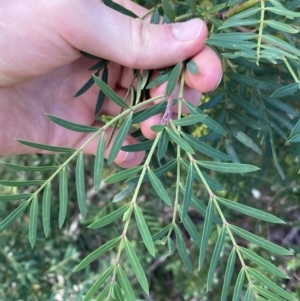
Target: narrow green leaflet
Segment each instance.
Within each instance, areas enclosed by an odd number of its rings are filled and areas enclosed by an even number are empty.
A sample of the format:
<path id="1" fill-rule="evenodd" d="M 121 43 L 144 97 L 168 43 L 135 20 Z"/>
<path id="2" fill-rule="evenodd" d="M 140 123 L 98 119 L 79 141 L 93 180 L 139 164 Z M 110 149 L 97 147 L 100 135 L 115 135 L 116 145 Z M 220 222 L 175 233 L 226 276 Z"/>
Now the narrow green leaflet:
<path id="1" fill-rule="evenodd" d="M 128 9 L 113 1 L 109 0 L 103 0 L 103 3 L 107 6 L 117 11 L 122 14 L 126 15 L 133 18 L 138 18 L 138 16 L 134 13 Z"/>
<path id="2" fill-rule="evenodd" d="M 57 166 L 29 166 L 17 165 L 4 162 L 1 162 L 0 160 L 0 163 L 4 165 L 6 167 L 14 170 L 23 171 L 42 171 L 40 172 L 47 171 L 55 170 L 59 167 Z"/>
<path id="3" fill-rule="evenodd" d="M 86 206 L 86 197 L 85 186 L 84 167 L 83 154 L 84 153 L 80 152 L 77 159 L 76 166 L 75 174 L 76 184 L 76 188 L 78 204 L 82 217 L 85 218 L 87 209 Z"/>
<path id="4" fill-rule="evenodd" d="M 257 265 L 261 268 L 270 273 L 282 278 L 289 279 L 289 276 L 282 271 L 271 263 L 255 253 L 250 250 L 243 247 L 239 247 L 239 250 L 242 252 L 243 256 L 247 258 L 251 261 Z"/>
<path id="5" fill-rule="evenodd" d="M 110 176 L 105 179 L 104 180 L 105 183 L 110 184 L 122 181 L 123 180 L 131 178 L 133 176 L 140 171 L 143 167 L 144 166 L 136 166 L 122 171 L 116 174 Z"/>
<path id="6" fill-rule="evenodd" d="M 165 125 L 159 124 L 157 125 L 155 125 L 151 126 L 151 130 L 157 133 L 161 132 L 165 129 Z"/>
<path id="7" fill-rule="evenodd" d="M 147 140 L 142 142 L 130 145 L 123 146 L 122 145 L 121 150 L 128 152 L 136 152 L 143 151 L 151 149 L 151 148 L 153 144 L 153 140 Z"/>
<path id="8" fill-rule="evenodd" d="M 119 106 L 123 108 L 128 109 L 129 107 L 120 96 L 109 87 L 106 83 L 96 76 L 93 76 L 95 82 L 100 88 L 106 96 Z"/>
<path id="9" fill-rule="evenodd" d="M 174 254 L 174 245 L 172 240 L 168 235 L 167 240 L 168 250 L 163 256 L 163 258 L 166 258 Z"/>
<path id="10" fill-rule="evenodd" d="M 110 152 L 108 158 L 108 165 L 110 165 L 114 161 L 118 154 L 121 149 L 121 148 L 126 136 L 127 135 L 131 125 L 132 117 L 132 113 L 130 113 L 126 118 L 119 129 L 117 133 Z"/>
<path id="11" fill-rule="evenodd" d="M 264 90 L 269 90 L 270 87 L 266 84 L 263 82 L 251 77 L 236 73 L 227 73 L 228 76 L 233 80 L 239 83 L 244 84 L 248 86 L 255 87 L 253 88 Z"/>
<path id="12" fill-rule="evenodd" d="M 1 221 L 0 226 L 0 233 L 2 232 L 12 224 L 23 212 L 27 207 L 29 204 L 30 203 L 26 201 L 20 205 L 13 211 L 3 220 Z"/>
<path id="13" fill-rule="evenodd" d="M 31 200 L 30 212 L 29 231 L 29 241 L 32 248 L 34 247 L 36 241 L 37 229 L 38 211 L 38 199 L 36 195 L 33 198 L 32 202 Z"/>
<path id="14" fill-rule="evenodd" d="M 274 97 L 274 98 L 278 97 L 282 97 L 288 95 L 293 95 L 299 88 L 299 83 L 295 82 L 295 83 L 290 84 L 286 86 L 280 88 L 273 92 L 273 94 L 269 97 Z"/>
<path id="15" fill-rule="evenodd" d="M 168 231 L 169 233 L 169 231 L 173 226 L 174 225 L 170 224 L 168 225 L 162 229 L 152 237 L 153 242 L 155 242 L 162 238 L 162 236 L 163 238 Z"/>
<path id="16" fill-rule="evenodd" d="M 292 132 L 291 133 L 291 137 L 297 135 L 295 134 L 299 134 L 300 132 L 300 119 L 299 119 L 296 124 L 293 128 Z"/>
<path id="17" fill-rule="evenodd" d="M 235 20 L 241 20 L 247 18 L 260 12 L 261 8 L 259 7 L 253 7 L 248 9 L 238 13 L 238 14 L 231 16 L 224 22 L 226 25 L 226 21 Z"/>
<path id="18" fill-rule="evenodd" d="M 98 69 L 102 70 L 109 62 L 108 60 L 104 59 L 99 59 L 101 60 L 88 69 L 90 71 L 98 70 Z"/>
<path id="19" fill-rule="evenodd" d="M 199 108 L 186 101 L 184 101 L 185 104 L 192 115 L 201 116 L 205 116 L 205 117 L 201 122 L 205 125 L 211 130 L 221 135 L 225 135 L 226 133 L 225 129 L 216 121 L 210 117 Z"/>
<path id="20" fill-rule="evenodd" d="M 119 264 L 118 271 L 118 277 L 120 284 L 121 287 L 124 293 L 126 300 L 136 300 L 135 296 L 134 295 L 133 288 L 132 290 L 131 284 L 127 276 L 121 266 Z"/>
<path id="21" fill-rule="evenodd" d="M 114 247 L 121 238 L 120 236 L 109 241 L 91 253 L 78 264 L 74 270 L 74 272 L 77 272 L 81 270 L 87 266 L 103 254 Z"/>
<path id="22" fill-rule="evenodd" d="M 278 172 L 283 180 L 285 179 L 285 175 L 281 166 L 279 162 L 278 158 L 274 141 L 273 135 L 271 130 L 269 130 L 269 142 L 271 146 L 272 153 L 274 162 Z"/>
<path id="23" fill-rule="evenodd" d="M 290 44 L 286 42 L 281 39 L 271 35 L 264 34 L 264 39 L 265 43 L 269 43 L 273 46 L 278 47 L 291 53 L 298 56 L 300 55 L 300 50 L 296 48 Z M 267 8 L 266 9 L 267 11 Z"/>
<path id="24" fill-rule="evenodd" d="M 168 206 L 172 206 L 172 202 L 168 194 L 160 180 L 151 169 L 149 166 L 147 170 L 148 171 L 148 175 L 151 183 L 154 189 L 158 195 Z"/>
<path id="25" fill-rule="evenodd" d="M 283 289 L 277 285 L 268 278 L 261 273 L 252 268 L 248 267 L 247 266 L 247 270 L 251 276 L 260 282 L 261 284 L 266 286 L 275 293 L 281 296 L 286 299 L 291 301 L 295 301 L 294 297 L 288 293 Z"/>
<path id="26" fill-rule="evenodd" d="M 163 83 L 167 81 L 169 77 L 172 70 L 172 68 L 168 68 L 161 73 L 149 83 L 146 87 L 146 89 L 150 89 Z"/>
<path id="27" fill-rule="evenodd" d="M 233 94 L 234 93 L 229 93 L 230 99 L 231 100 L 238 106 L 245 110 L 248 113 L 256 117 L 261 119 L 263 116 L 263 115 L 253 104 L 248 101 L 247 101 L 239 95 Z"/>
<path id="28" fill-rule="evenodd" d="M 3 201 L 14 201 L 26 199 L 30 198 L 31 194 L 29 193 L 22 193 L 20 194 L 14 194 L 4 195 L 0 195 L 0 202 Z"/>
<path id="29" fill-rule="evenodd" d="M 248 41 L 246 40 L 254 39 L 256 35 L 257 34 L 241 32 L 239 33 L 225 33 L 215 34 L 209 37 L 206 41 L 207 44 L 214 46 L 230 49 L 240 50 L 241 49 L 249 49 L 256 48 L 256 43 Z"/>
<path id="30" fill-rule="evenodd" d="M 112 202 L 115 203 L 119 202 L 123 200 L 129 196 L 135 189 L 136 188 L 136 184 L 132 183 L 129 183 L 125 188 L 116 194 L 114 196 Z"/>
<path id="31" fill-rule="evenodd" d="M 134 250 L 134 249 L 131 244 L 125 236 L 125 249 L 126 255 L 135 274 L 141 286 L 146 294 L 149 295 L 149 287 L 147 279 L 144 271 Z"/>
<path id="32" fill-rule="evenodd" d="M 121 217 L 124 213 L 130 206 L 131 205 L 126 205 L 122 207 L 121 207 L 118 209 L 103 217 L 89 225 L 88 228 L 93 229 L 98 229 L 106 226 L 110 224 Z"/>
<path id="33" fill-rule="evenodd" d="M 140 123 L 145 120 L 152 116 L 162 112 L 165 111 L 166 107 L 166 101 L 163 101 L 150 107 L 144 110 L 140 111 L 134 113 L 133 116 L 132 124 L 135 124 Z"/>
<path id="34" fill-rule="evenodd" d="M 197 65 L 193 60 L 189 60 L 186 64 L 186 66 L 188 70 L 192 75 L 196 75 L 199 74 L 198 66 Z"/>
<path id="35" fill-rule="evenodd" d="M 237 155 L 235 150 L 232 145 L 228 139 L 225 139 L 225 148 L 227 153 L 230 157 L 232 162 L 235 163 L 241 164 L 240 163 L 240 161 Z"/>
<path id="36" fill-rule="evenodd" d="M 249 216 L 251 216 L 258 219 L 273 223 L 284 224 L 285 224 L 285 222 L 275 216 L 261 210 L 256 209 L 239 203 L 220 197 L 215 196 L 217 197 L 215 198 L 221 203 L 227 207 L 234 210 Z"/>
<path id="37" fill-rule="evenodd" d="M 40 185 L 44 183 L 46 181 L 42 180 L 34 180 L 16 181 L 4 180 L 0 180 L 0 185 L 16 187 L 24 187 Z"/>
<path id="38" fill-rule="evenodd" d="M 112 300 L 119 301 L 124 301 L 124 299 L 122 291 L 120 287 L 117 283 L 115 283 L 113 289 L 113 293 L 114 299 Z"/>
<path id="39" fill-rule="evenodd" d="M 252 295 L 252 288 L 253 287 L 249 286 L 246 292 L 244 299 L 244 301 L 251 301 L 253 300 Z M 259 299 L 258 301 L 260 301 Z"/>
<path id="40" fill-rule="evenodd" d="M 105 99 L 105 95 L 103 91 L 101 90 L 100 89 L 98 96 L 94 114 L 97 115 L 100 111 L 103 105 Z M 108 84 L 108 69 L 106 65 L 103 71 L 102 76 L 101 78 L 102 80 L 105 84 Z"/>
<path id="41" fill-rule="evenodd" d="M 230 157 L 226 154 L 210 146 L 196 138 L 191 135 L 184 133 L 182 133 L 184 139 L 194 148 L 200 152 L 216 160 L 229 161 L 230 159 Z"/>
<path id="42" fill-rule="evenodd" d="M 94 188 L 97 193 L 99 189 L 101 183 L 103 170 L 104 160 L 105 140 L 105 136 L 104 132 L 103 132 L 100 137 L 97 147 L 95 156 L 94 171 Z"/>
<path id="43" fill-rule="evenodd" d="M 206 216 L 206 212 L 207 208 L 203 203 L 204 202 L 200 200 L 194 195 L 192 195 L 191 207 L 192 205 L 195 210 L 196 210 L 204 217 Z M 221 219 L 213 213 L 212 214 L 212 222 L 213 222 L 219 225 L 222 225 L 223 223 Z"/>
<path id="44" fill-rule="evenodd" d="M 178 251 L 182 261 L 189 272 L 192 272 L 193 268 L 192 269 L 192 264 L 189 257 L 184 240 L 182 237 L 181 231 L 180 230 L 177 224 L 175 224 L 175 229 L 176 243 Z"/>
<path id="45" fill-rule="evenodd" d="M 240 299 L 241 294 L 244 281 L 245 272 L 243 267 L 239 273 L 237 278 L 236 283 L 234 288 L 233 299 L 232 301 L 239 301 Z"/>
<path id="46" fill-rule="evenodd" d="M 182 138 L 181 137 L 178 133 L 179 132 L 175 132 L 166 127 L 166 130 L 171 139 L 184 150 L 189 153 L 192 154 L 194 154 L 194 151 L 192 147 Z"/>
<path id="47" fill-rule="evenodd" d="M 280 22 L 273 20 L 264 20 L 264 24 L 266 24 L 271 27 L 275 29 L 280 31 L 284 31 L 290 33 L 297 33 L 300 31 L 291 26 L 282 22 Z"/>
<path id="48" fill-rule="evenodd" d="M 82 51 L 80 51 L 80 54 L 84 57 L 88 58 L 89 59 L 95 59 L 97 60 L 102 59 L 98 57 L 86 52 Z"/>
<path id="49" fill-rule="evenodd" d="M 165 157 L 165 156 L 168 146 L 170 138 L 166 131 L 164 130 L 163 130 L 160 138 L 158 143 L 157 154 L 158 159 L 160 160 Z"/>
<path id="50" fill-rule="evenodd" d="M 266 300 L 277 301 L 286 301 L 286 299 L 284 299 L 278 295 L 271 292 L 265 289 L 258 286 L 254 286 L 254 290 L 260 294 L 261 295 L 269 299 Z"/>
<path id="51" fill-rule="evenodd" d="M 218 27 L 221 29 L 222 27 L 222 29 L 231 27 L 246 26 L 259 24 L 260 21 L 256 19 L 249 19 L 235 20 L 231 20 L 231 18 L 225 21 L 221 27 Z"/>
<path id="52" fill-rule="evenodd" d="M 259 168 L 255 166 L 247 164 L 231 163 L 220 162 L 208 161 L 196 161 L 199 165 L 211 170 L 227 173 L 246 173 L 255 171 L 259 170 Z"/>
<path id="53" fill-rule="evenodd" d="M 182 217 L 184 218 L 187 214 L 190 204 L 193 191 L 194 177 L 194 166 L 192 162 L 191 162 L 189 166 L 188 171 L 186 182 L 184 195 L 183 202 Z"/>
<path id="54" fill-rule="evenodd" d="M 159 24 L 159 21 L 160 17 L 158 9 L 155 9 L 151 17 L 150 23 L 153 24 Z"/>
<path id="55" fill-rule="evenodd" d="M 276 120 L 283 125 L 288 129 L 291 131 L 293 127 L 292 123 L 286 118 L 279 113 L 270 109 L 267 110 L 267 111 L 269 115 L 273 117 Z"/>
<path id="56" fill-rule="evenodd" d="M 107 286 L 102 290 L 100 294 L 96 300 L 97 301 L 103 301 L 107 300 L 108 295 L 110 290 L 110 286 L 109 285 Z"/>
<path id="57" fill-rule="evenodd" d="M 299 116 L 299 114 L 295 109 L 283 102 L 278 99 L 274 99 L 268 98 L 266 100 L 267 104 L 269 104 L 273 107 L 277 108 L 282 111 L 292 115 L 295 116 Z"/>
<path id="58" fill-rule="evenodd" d="M 227 1 L 227 3 L 223 3 L 218 5 L 212 6 L 209 10 L 208 8 L 208 13 L 210 14 L 214 14 L 218 12 L 226 7 L 227 7 L 228 3 Z"/>
<path id="59" fill-rule="evenodd" d="M 211 229 L 212 218 L 213 208 L 213 203 L 212 199 L 210 199 L 206 212 L 203 230 L 203 233 L 201 243 L 199 259 L 199 268 L 200 270 L 202 266 L 204 261 L 205 256 Z"/>
<path id="60" fill-rule="evenodd" d="M 32 142 L 25 140 L 17 139 L 15 140 L 22 144 L 27 146 L 43 150 L 51 151 L 56 152 L 74 152 L 77 150 L 70 148 L 54 146 L 43 144 Z"/>
<path id="61" fill-rule="evenodd" d="M 291 19 L 295 18 L 299 18 L 300 17 L 300 13 L 298 12 L 296 12 L 286 9 L 282 4 L 281 7 L 266 7 L 265 9 L 266 11 L 270 11 L 274 13 L 274 14 L 286 16 L 284 17 Z M 273 3 L 276 1 L 269 1 Z"/>
<path id="62" fill-rule="evenodd" d="M 82 87 L 82 88 L 79 89 L 74 96 L 75 97 L 77 97 L 83 94 L 94 84 L 94 80 L 92 76 Z M 95 73 L 96 76 L 100 75 L 99 74 L 99 71 Z"/>
<path id="63" fill-rule="evenodd" d="M 273 120 L 269 121 L 270 126 L 286 141 L 288 141 L 288 138 L 286 134 L 285 133 L 277 123 Z"/>
<path id="64" fill-rule="evenodd" d="M 210 100 L 201 104 L 199 107 L 201 110 L 210 109 L 211 109 L 217 106 L 224 98 L 225 93 L 223 92 L 221 92 L 217 94 L 210 98 Z"/>
<path id="65" fill-rule="evenodd" d="M 198 123 L 198 122 L 202 122 L 206 117 L 207 116 L 197 115 L 191 115 L 183 118 L 172 120 L 172 123 L 177 126 L 185 126 L 194 125 Z"/>
<path id="66" fill-rule="evenodd" d="M 162 0 L 162 5 L 164 13 L 171 22 L 173 22 L 174 21 L 176 16 L 174 10 L 173 10 L 171 5 L 168 0 Z M 171 94 L 166 93 L 169 95 Z"/>
<path id="67" fill-rule="evenodd" d="M 230 110 L 229 112 L 232 117 L 240 123 L 241 123 L 251 128 L 258 130 L 266 131 L 267 130 L 267 126 L 261 122 L 259 121 L 257 121 L 247 116 L 246 115 L 234 110 Z"/>
<path id="68" fill-rule="evenodd" d="M 58 221 L 59 227 L 60 229 L 63 225 L 65 221 L 67 212 L 68 200 L 68 182 L 66 169 L 65 167 L 61 170 L 59 178 L 59 214 Z"/>
<path id="69" fill-rule="evenodd" d="M 181 220 L 185 228 L 189 234 L 190 236 L 194 241 L 197 245 L 199 248 L 201 245 L 201 238 L 198 231 L 195 226 L 194 224 L 188 215 L 186 215 L 183 219 L 182 213 L 182 209 L 179 205 L 178 209 L 180 214 Z"/>
<path id="70" fill-rule="evenodd" d="M 50 114 L 46 114 L 46 115 L 50 120 L 56 124 L 60 125 L 60 126 L 73 131 L 78 132 L 95 132 L 99 130 L 99 128 L 87 125 L 80 124 L 65 120 Z"/>
<path id="71" fill-rule="evenodd" d="M 177 160 L 175 158 L 164 165 L 154 170 L 153 171 L 157 177 L 160 177 L 166 174 L 166 173 L 174 168 L 176 164 Z M 128 180 L 128 183 L 137 183 L 139 180 L 139 176 Z M 146 174 L 144 177 L 143 182 L 149 181 L 149 177 L 147 173 Z"/>
<path id="72" fill-rule="evenodd" d="M 93 285 L 89 290 L 85 296 L 82 301 L 87 301 L 91 300 L 91 299 L 97 291 L 106 280 L 112 273 L 114 268 L 114 266 L 112 266 L 106 270 L 101 276 Z"/>
<path id="73" fill-rule="evenodd" d="M 214 274 L 223 248 L 225 239 L 225 226 L 223 226 L 219 234 L 214 250 L 211 260 L 211 261 L 207 278 L 207 289 L 208 291 L 211 290 L 211 286 L 214 278 Z"/>
<path id="74" fill-rule="evenodd" d="M 232 248 L 231 252 L 228 259 L 224 277 L 224 281 L 222 291 L 221 300 L 219 301 L 227 301 L 227 299 L 229 291 L 233 273 L 235 263 L 236 259 L 236 253 L 235 248 Z"/>
<path id="75" fill-rule="evenodd" d="M 281 255 L 286 256 L 292 255 L 292 253 L 284 248 L 279 246 L 260 237 L 245 230 L 240 228 L 233 225 L 229 225 L 230 229 L 235 233 L 246 240 L 263 248 L 270 251 L 270 252 Z"/>
<path id="76" fill-rule="evenodd" d="M 48 237 L 50 230 L 50 223 L 51 205 L 51 182 L 48 182 L 46 186 L 43 193 L 42 206 L 42 221 L 45 237 Z"/>
<path id="77" fill-rule="evenodd" d="M 182 62 L 179 62 L 173 69 L 169 77 L 166 89 L 166 95 L 169 96 L 170 96 L 173 91 L 174 91 L 175 87 L 178 82 L 179 78 L 182 68 Z M 165 2 L 169 4 L 170 3 L 166 0 L 163 0 L 163 7 Z M 171 21 L 173 20 L 169 18 Z"/>
<path id="78" fill-rule="evenodd" d="M 136 222 L 143 241 L 146 247 L 150 254 L 154 257 L 155 255 L 154 245 L 152 239 L 151 235 L 145 220 L 142 213 L 138 207 L 137 204 L 135 207 L 134 205 L 134 210 Z"/>
<path id="79" fill-rule="evenodd" d="M 295 143 L 300 142 L 300 134 L 298 134 L 296 135 L 291 137 L 288 141 L 289 142 Z"/>

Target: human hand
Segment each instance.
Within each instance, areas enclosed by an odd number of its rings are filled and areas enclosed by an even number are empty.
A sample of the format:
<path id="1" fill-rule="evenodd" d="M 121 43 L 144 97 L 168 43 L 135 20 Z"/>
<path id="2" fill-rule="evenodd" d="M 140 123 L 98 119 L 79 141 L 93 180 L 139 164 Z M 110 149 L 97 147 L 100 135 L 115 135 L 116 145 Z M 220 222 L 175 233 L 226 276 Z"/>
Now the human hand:
<path id="1" fill-rule="evenodd" d="M 201 93 L 209 91 L 216 87 L 222 75 L 221 63 L 215 53 L 204 44 L 207 34 L 207 29 L 204 23 L 198 19 L 178 24 L 153 25 L 139 19 L 133 19 L 119 13 L 94 0 L 51 1 L 17 0 L 8 2 L 1 0 L 2 8 L 0 12 L 0 47 L 1 51 L 0 70 L 0 138 L 3 142 L 0 147 L 0 155 L 18 154 L 34 152 L 35 150 L 19 144 L 13 138 L 17 138 L 66 147 L 79 147 L 87 138 L 86 134 L 68 131 L 50 122 L 44 113 L 49 113 L 74 122 L 95 125 L 94 111 L 98 87 L 93 87 L 77 99 L 73 97 L 75 93 L 91 75 L 87 70 L 91 65 L 91 61 L 81 56 L 79 50 L 113 61 L 109 64 L 109 85 L 123 98 L 132 77 L 132 69 L 155 69 L 173 65 L 190 57 L 197 64 L 200 71 L 198 75 L 186 74 L 185 99 L 198 103 Z M 143 160 L 144 152 L 132 154 L 121 151 L 114 162 L 125 168 L 139 164 Z M 150 129 L 151 125 L 159 123 L 161 116 L 155 116 L 141 124 L 141 129 L 146 138 L 152 138 L 154 134 Z M 117 115 L 120 109 L 106 98 L 100 114 Z M 145 9 L 127 0 L 120 3 L 141 17 L 146 13 Z M 150 90 L 152 97 L 164 93 L 165 84 Z M 93 141 L 83 150 L 87 153 L 95 154 L 97 141 Z M 125 139 L 125 144 L 135 143 L 135 139 L 129 136 Z M 109 130 L 105 135 L 109 137 Z M 110 152 L 107 148 L 106 155 Z"/>

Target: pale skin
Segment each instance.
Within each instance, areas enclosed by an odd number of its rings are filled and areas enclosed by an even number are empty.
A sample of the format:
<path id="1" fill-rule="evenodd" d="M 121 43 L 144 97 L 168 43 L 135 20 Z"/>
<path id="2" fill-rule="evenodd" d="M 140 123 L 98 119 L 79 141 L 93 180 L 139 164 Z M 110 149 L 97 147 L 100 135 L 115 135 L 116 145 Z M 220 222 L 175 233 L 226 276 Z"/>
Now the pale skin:
<path id="1" fill-rule="evenodd" d="M 87 140 L 89 135 L 66 130 L 50 122 L 44 113 L 48 113 L 74 122 L 96 126 L 94 112 L 99 87 L 94 85 L 88 92 L 77 98 L 73 98 L 76 91 L 91 77 L 91 72 L 86 70 L 95 62 L 81 56 L 79 50 L 110 60 L 109 69 L 109 85 L 123 98 L 132 79 L 132 69 L 156 69 L 174 65 L 191 57 L 198 66 L 199 74 L 195 76 L 186 71 L 186 84 L 184 96 L 188 101 L 198 104 L 201 93 L 213 90 L 218 84 L 222 75 L 222 68 L 219 58 L 205 43 L 207 36 L 207 26 L 199 19 L 191 20 L 188 24 L 166 25 L 151 25 L 147 20 L 134 19 L 118 13 L 97 0 L 55 0 L 51 1 L 39 0 L 14 0 L 8 1 L 1 0 L 0 18 L 0 155 L 24 154 L 38 151 L 20 144 L 14 138 L 22 139 L 59 146 L 78 148 Z M 141 163 L 144 157 L 143 152 L 132 155 L 121 151 L 114 162 L 125 169 Z M 155 135 L 150 128 L 153 124 L 159 124 L 162 116 L 158 114 L 140 124 L 141 129 L 145 137 L 152 139 Z M 119 0 L 118 3 L 131 10 L 140 17 L 148 13 L 145 9 L 127 0 Z M 109 99 L 105 99 L 101 114 L 116 116 L 120 109 Z M 150 90 L 151 98 L 165 93 L 165 84 Z M 94 154 L 97 146 L 96 139 L 84 149 L 85 153 Z M 132 144 L 138 142 L 128 134 L 124 144 Z M 108 148 L 104 155 L 110 154 Z M 107 140 L 109 136 L 109 129 L 106 134 Z"/>

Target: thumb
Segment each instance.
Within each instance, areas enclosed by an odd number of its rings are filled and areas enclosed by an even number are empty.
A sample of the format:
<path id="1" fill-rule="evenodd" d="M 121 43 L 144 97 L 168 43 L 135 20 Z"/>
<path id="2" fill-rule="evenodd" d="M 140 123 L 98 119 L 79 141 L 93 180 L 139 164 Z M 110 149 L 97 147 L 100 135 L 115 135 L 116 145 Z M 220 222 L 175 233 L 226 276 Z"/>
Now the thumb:
<path id="1" fill-rule="evenodd" d="M 106 6 L 102 3 L 94 1 L 79 1 L 83 7 L 75 9 L 65 15 L 63 25 L 60 23 L 60 32 L 67 41 L 76 48 L 92 54 L 115 62 L 126 67 L 142 69 L 153 69 L 160 68 L 175 64 L 179 61 L 184 60 L 197 54 L 204 46 L 204 42 L 207 37 L 207 28 L 204 22 L 200 19 L 193 19 L 187 22 L 170 24 L 150 24 L 138 18 L 135 19 L 124 15 Z M 71 7 L 75 8 L 72 3 Z"/>

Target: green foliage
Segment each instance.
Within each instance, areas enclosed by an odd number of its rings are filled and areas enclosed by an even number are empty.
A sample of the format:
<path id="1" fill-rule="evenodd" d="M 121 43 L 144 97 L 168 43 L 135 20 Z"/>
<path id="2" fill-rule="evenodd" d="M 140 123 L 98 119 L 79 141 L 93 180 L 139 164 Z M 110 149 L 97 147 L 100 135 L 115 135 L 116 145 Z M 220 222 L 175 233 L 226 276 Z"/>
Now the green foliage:
<path id="1" fill-rule="evenodd" d="M 12 159 L 12 163 L 2 162 L 3 167 L 14 174 L 1 179 L 0 205 L 2 210 L 0 226 L 2 246 L 0 265 L 0 296 L 9 300 L 20 300 L 26 295 L 28 300 L 56 300 L 55 295 L 61 290 L 63 300 L 170 300 L 175 299 L 194 300 L 295 300 L 300 297 L 299 288 L 295 286 L 286 291 L 281 286 L 289 276 L 287 271 L 271 262 L 270 255 L 291 256 L 293 252 L 262 237 L 273 223 L 280 230 L 286 216 L 276 203 L 257 202 L 248 196 L 251 188 L 259 187 L 265 183 L 284 187 L 275 175 L 271 160 L 282 179 L 293 178 L 299 165 L 300 119 L 297 104 L 300 94 L 300 63 L 299 38 L 295 36 L 300 30 L 299 1 L 209 1 L 163 2 L 146 1 L 144 6 L 151 6 L 151 23 L 158 23 L 160 15 L 165 23 L 181 21 L 196 17 L 206 21 L 210 33 L 207 42 L 221 57 L 224 70 L 223 81 L 217 90 L 202 97 L 202 105 L 194 106 L 183 98 L 186 71 L 194 75 L 202 72 L 193 61 L 179 62 L 176 66 L 161 70 L 156 78 L 152 79 L 149 71 L 135 70 L 127 96 L 124 100 L 108 86 L 108 61 L 83 53 L 87 57 L 98 60 L 89 70 L 96 71 L 75 96 L 83 94 L 95 83 L 100 89 L 94 114 L 99 114 L 105 96 L 120 107 L 120 114 L 99 128 L 71 122 L 49 114 L 47 116 L 52 122 L 68 130 L 91 134 L 78 149 L 60 147 L 22 140 L 17 141 L 36 149 L 62 153 L 54 156 L 44 155 L 36 161 Z M 160 112 L 165 112 L 160 124 L 151 128 L 158 134 L 152 142 L 138 135 L 140 142 L 134 145 L 122 146 L 126 135 L 136 130 L 137 124 Z M 125 170 L 118 169 L 112 164 L 120 150 L 131 152 L 146 151 L 146 158 L 141 165 Z M 106 166 L 104 158 L 105 143 L 104 132 L 111 125 L 119 128 L 111 147 Z M 143 99 L 149 89 L 167 81 L 165 95 Z M 83 154 L 83 149 L 94 140 L 99 140 L 94 162 Z M 80 212 L 81 218 L 76 233 L 64 236 L 59 232 L 62 227 L 71 228 Z M 109 0 L 104 0 L 105 4 L 123 14 L 136 17 L 132 12 Z M 166 281 L 172 274 L 171 293 L 158 283 Z M 151 265 L 162 265 L 162 275 L 151 274 Z M 95 190 L 96 203 L 87 197 L 87 187 Z M 290 194 L 296 198 L 299 188 L 289 182 Z M 178 116 L 173 118 L 171 111 L 175 102 L 178 106 Z M 177 82 L 181 84 L 179 95 L 173 95 Z M 52 279 L 53 275 L 64 279 L 62 285 Z M 188 108 L 190 115 L 181 114 L 183 104 Z M 45 266 L 44 275 L 37 269 L 37 263 Z M 288 258 L 292 271 L 297 270 L 297 265 Z M 28 242 L 33 249 L 30 256 L 24 255 L 29 248 Z M 287 154 L 292 145 L 296 148 L 293 154 Z M 15 289 L 12 283 L 20 278 Z M 42 239 L 42 231 L 48 240 Z"/>

